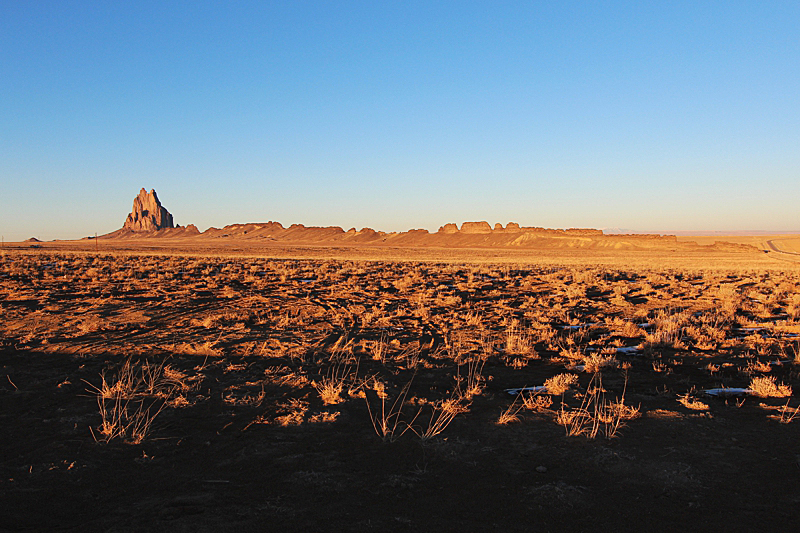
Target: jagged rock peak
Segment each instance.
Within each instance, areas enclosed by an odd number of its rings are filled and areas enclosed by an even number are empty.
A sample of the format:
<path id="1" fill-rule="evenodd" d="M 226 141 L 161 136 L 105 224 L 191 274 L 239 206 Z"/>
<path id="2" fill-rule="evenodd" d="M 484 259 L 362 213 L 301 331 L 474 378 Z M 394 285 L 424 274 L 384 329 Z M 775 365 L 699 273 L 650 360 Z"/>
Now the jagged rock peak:
<path id="1" fill-rule="evenodd" d="M 137 197 L 134 199 L 132 212 L 128 216 L 123 227 L 132 231 L 151 231 L 169 228 L 174 228 L 173 217 L 161 204 L 154 189 L 149 192 L 142 188 Z"/>

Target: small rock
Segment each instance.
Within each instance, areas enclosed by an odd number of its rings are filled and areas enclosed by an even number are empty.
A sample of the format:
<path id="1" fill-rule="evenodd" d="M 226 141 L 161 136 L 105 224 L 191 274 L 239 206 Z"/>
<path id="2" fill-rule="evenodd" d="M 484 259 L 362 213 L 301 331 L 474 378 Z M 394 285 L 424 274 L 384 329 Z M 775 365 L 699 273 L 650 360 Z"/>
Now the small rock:
<path id="1" fill-rule="evenodd" d="M 545 466 L 539 465 L 541 466 L 537 466 L 535 470 L 539 473 L 545 473 L 547 472 L 547 468 Z"/>

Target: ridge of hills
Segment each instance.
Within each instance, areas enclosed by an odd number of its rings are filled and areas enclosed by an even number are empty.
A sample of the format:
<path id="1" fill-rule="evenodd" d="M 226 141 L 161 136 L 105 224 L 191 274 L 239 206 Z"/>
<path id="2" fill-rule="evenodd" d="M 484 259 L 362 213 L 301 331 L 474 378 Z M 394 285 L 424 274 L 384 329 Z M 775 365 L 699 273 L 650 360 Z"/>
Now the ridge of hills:
<path id="1" fill-rule="evenodd" d="M 183 226 L 173 224 L 173 215 L 162 206 L 153 188 L 149 193 L 143 188 L 135 199 L 132 212 L 128 216 L 123 227 L 101 237 L 105 239 L 125 239 L 168 238 L 173 239 L 250 241 L 264 243 L 407 247 L 499 248 L 607 248 L 611 249 L 664 248 L 696 248 L 702 246 L 696 243 L 678 241 L 676 235 L 642 234 L 623 234 L 606 235 L 601 229 L 582 228 L 554 229 L 539 227 L 525 227 L 513 222 L 491 226 L 486 221 L 445 224 L 434 234 L 425 229 L 413 229 L 403 232 L 385 232 L 367 228 L 345 230 L 338 226 L 319 227 L 296 224 L 285 227 L 279 222 L 271 221 L 263 223 L 238 223 L 219 228 L 212 227 L 201 233 L 194 224 Z M 710 246 L 719 249 L 756 249 L 748 245 L 720 242 Z"/>

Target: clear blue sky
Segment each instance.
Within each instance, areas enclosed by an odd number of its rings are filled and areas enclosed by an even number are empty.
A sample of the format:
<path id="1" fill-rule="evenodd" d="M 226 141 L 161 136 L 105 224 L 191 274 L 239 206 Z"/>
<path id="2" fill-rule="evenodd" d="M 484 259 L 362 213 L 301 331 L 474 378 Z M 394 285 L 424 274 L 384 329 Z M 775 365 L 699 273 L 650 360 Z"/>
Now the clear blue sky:
<path id="1" fill-rule="evenodd" d="M 364 227 L 395 231 L 473 220 L 553 227 L 618 227 L 645 230 L 800 230 L 800 2 L 548 2 L 369 2 L 37 1 L 0 0 L 0 231 L 6 240 L 75 238 L 120 228 L 140 187 L 155 188 L 177 223 L 209 226 L 262 221 Z"/>

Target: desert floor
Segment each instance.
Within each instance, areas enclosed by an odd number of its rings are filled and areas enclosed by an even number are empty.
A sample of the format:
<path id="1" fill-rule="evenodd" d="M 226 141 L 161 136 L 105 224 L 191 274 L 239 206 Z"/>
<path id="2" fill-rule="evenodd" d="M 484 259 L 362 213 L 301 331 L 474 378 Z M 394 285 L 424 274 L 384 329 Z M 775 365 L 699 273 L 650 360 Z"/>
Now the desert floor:
<path id="1" fill-rule="evenodd" d="M 161 242 L 122 243 L 96 251 L 88 242 L 6 247 L 0 257 L 0 530 L 90 531 L 765 531 L 794 528 L 800 515 L 800 403 L 792 391 L 800 388 L 800 265 L 790 257 L 797 241 L 788 240 L 777 250 L 744 252 L 662 251 L 617 253 L 600 251 L 393 250 L 313 247 L 180 246 Z"/>

